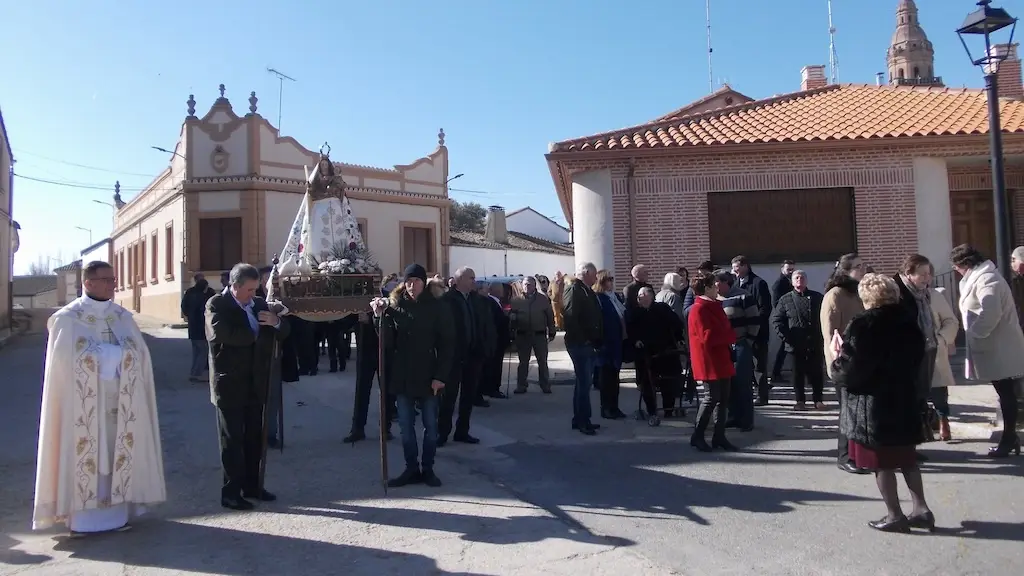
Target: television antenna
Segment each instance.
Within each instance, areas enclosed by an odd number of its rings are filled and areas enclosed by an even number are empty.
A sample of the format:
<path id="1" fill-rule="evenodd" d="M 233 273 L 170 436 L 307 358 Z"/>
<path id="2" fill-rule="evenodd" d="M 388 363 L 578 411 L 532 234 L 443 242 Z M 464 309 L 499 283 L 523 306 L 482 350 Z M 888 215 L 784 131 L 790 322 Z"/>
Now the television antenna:
<path id="1" fill-rule="evenodd" d="M 829 84 L 837 84 L 839 80 L 839 62 L 835 42 L 835 35 L 837 30 L 833 23 L 832 4 L 832 0 L 828 0 L 828 12 L 829 34 L 830 39 L 829 46 L 829 61 L 830 71 Z"/>
<path id="2" fill-rule="evenodd" d="M 279 134 L 281 129 L 282 108 L 283 90 L 283 84 L 285 80 L 296 82 L 295 79 L 269 66 L 266 68 L 267 72 L 277 77 L 279 81 L 279 100 L 278 105 L 279 111 L 278 116 L 277 127 Z"/>
<path id="3" fill-rule="evenodd" d="M 708 62 L 709 93 L 713 93 L 715 89 L 713 71 L 713 54 L 711 30 L 710 11 L 710 0 L 706 0 L 706 30 L 707 40 Z"/>

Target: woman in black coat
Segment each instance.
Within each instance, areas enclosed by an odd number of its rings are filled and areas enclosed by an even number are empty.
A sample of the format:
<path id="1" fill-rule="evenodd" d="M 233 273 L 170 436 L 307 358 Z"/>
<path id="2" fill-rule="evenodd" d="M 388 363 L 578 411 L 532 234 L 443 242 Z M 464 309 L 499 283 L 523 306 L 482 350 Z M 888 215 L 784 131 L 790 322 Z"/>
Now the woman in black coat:
<path id="1" fill-rule="evenodd" d="M 891 278 L 876 274 L 866 274 L 859 284 L 858 292 L 866 310 L 853 318 L 846 330 L 832 366 L 833 379 L 843 395 L 840 419 L 840 429 L 849 439 L 849 454 L 857 467 L 874 471 L 878 488 L 888 510 L 884 518 L 868 523 L 873 529 L 889 532 L 908 532 L 912 527 L 934 530 L 935 519 L 925 500 L 922 475 L 917 462 L 915 447 L 924 440 L 919 400 L 916 385 L 925 350 L 924 338 L 915 318 L 899 304 L 899 289 Z M 900 506 L 895 472 L 900 469 L 912 495 L 913 511 L 910 517 L 905 516 Z"/>

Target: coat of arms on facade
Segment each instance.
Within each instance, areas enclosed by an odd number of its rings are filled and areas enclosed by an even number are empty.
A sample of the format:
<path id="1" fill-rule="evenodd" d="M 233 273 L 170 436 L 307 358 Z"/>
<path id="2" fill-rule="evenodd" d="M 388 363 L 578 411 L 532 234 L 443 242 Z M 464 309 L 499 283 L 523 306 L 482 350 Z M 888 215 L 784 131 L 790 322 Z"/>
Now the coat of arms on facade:
<path id="1" fill-rule="evenodd" d="M 228 168 L 230 155 L 221 145 L 217 145 L 211 155 L 211 166 L 213 170 L 219 174 L 223 174 Z"/>

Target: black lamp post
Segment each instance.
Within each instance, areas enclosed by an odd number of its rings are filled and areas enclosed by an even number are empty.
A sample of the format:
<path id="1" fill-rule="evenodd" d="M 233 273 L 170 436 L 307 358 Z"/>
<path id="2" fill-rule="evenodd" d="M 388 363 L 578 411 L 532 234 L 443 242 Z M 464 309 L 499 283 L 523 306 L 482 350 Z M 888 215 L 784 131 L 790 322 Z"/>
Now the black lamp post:
<path id="1" fill-rule="evenodd" d="M 990 6 L 991 0 L 979 0 L 977 10 L 968 15 L 957 32 L 972 64 L 982 67 L 985 75 L 989 115 L 991 150 L 990 149 L 993 187 L 993 198 L 995 221 L 997 260 L 999 269 L 1004 278 L 1010 279 L 1011 231 L 1004 172 L 1001 127 L 997 81 L 999 64 L 1008 57 L 1009 50 L 1002 52 L 993 49 L 991 34 L 1009 27 L 1010 34 L 1007 46 L 1012 46 L 1017 19 L 1012 17 L 1003 8 L 994 8 Z M 978 59 L 973 56 L 965 39 L 967 35 L 984 37 L 984 55 Z"/>

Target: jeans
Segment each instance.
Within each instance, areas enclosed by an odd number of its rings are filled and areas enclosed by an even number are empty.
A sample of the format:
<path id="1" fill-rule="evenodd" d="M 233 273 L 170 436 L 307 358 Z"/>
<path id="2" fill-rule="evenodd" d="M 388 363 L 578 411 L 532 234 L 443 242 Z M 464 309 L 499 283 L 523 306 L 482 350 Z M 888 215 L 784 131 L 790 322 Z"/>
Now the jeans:
<path id="1" fill-rule="evenodd" d="M 753 364 L 752 343 L 746 339 L 737 341 L 736 346 L 735 362 L 736 374 L 731 380 L 729 403 L 730 422 L 742 429 L 747 429 L 754 426 L 754 403 L 753 390 L 751 384 L 753 376 Z"/>
<path id="2" fill-rule="evenodd" d="M 577 425 L 590 425 L 592 415 L 590 394 L 593 384 L 593 376 L 597 358 L 596 350 L 588 345 L 567 346 L 567 351 L 573 363 L 575 378 L 573 398 L 573 423 Z"/>
<path id="3" fill-rule="evenodd" d="M 192 355 L 191 362 L 190 377 L 199 378 L 204 371 L 208 370 L 209 362 L 208 342 L 205 340 L 190 340 L 191 344 Z"/>
<path id="4" fill-rule="evenodd" d="M 433 395 L 418 399 L 405 395 L 397 395 L 397 401 L 398 415 L 402 445 L 407 469 L 413 470 L 418 469 L 421 462 L 423 470 L 429 470 L 433 468 L 438 434 L 437 426 L 438 418 L 438 396 Z M 422 457 L 420 458 L 416 435 L 415 419 L 417 399 L 421 409 L 421 420 L 424 428 Z"/>
<path id="5" fill-rule="evenodd" d="M 936 387 L 929 390 L 929 397 L 936 411 L 940 418 L 947 418 L 950 416 L 949 395 L 948 387 Z"/>

